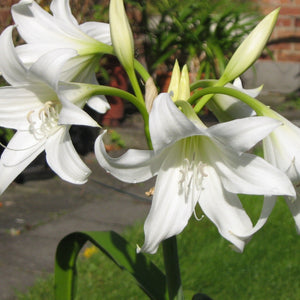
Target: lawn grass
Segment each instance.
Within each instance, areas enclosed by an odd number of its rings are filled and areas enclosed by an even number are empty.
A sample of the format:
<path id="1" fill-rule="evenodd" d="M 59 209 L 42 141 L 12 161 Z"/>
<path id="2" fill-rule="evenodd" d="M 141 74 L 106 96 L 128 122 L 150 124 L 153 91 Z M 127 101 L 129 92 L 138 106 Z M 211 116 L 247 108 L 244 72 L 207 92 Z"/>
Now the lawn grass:
<path id="1" fill-rule="evenodd" d="M 237 299 L 242 300 L 295 300 L 300 299 L 300 274 L 299 270 L 300 256 L 300 237 L 296 234 L 294 222 L 284 200 L 280 197 L 267 223 L 262 230 L 257 233 L 249 243 L 242 254 L 233 251 L 229 243 L 220 236 L 212 223 L 205 217 L 200 221 L 192 220 L 182 234 L 178 236 L 178 244 L 183 285 L 184 289 L 205 293 L 215 300 Z M 134 283 L 131 277 L 117 268 L 99 252 L 97 252 L 88 258 L 81 255 L 78 264 L 78 295 L 76 299 L 98 300 L 103 299 L 148 299 Z M 26 300 L 53 299 L 53 276 L 45 280 L 39 280 L 29 292 L 18 296 L 18 300 Z M 243 196 L 243 202 L 249 213 L 254 219 L 258 217 L 261 206 L 262 200 L 247 196 Z M 134 245 L 143 243 L 143 233 L 142 224 L 138 224 L 125 232 L 124 236 Z M 158 266 L 162 266 L 161 249 L 157 255 L 149 255 Z"/>

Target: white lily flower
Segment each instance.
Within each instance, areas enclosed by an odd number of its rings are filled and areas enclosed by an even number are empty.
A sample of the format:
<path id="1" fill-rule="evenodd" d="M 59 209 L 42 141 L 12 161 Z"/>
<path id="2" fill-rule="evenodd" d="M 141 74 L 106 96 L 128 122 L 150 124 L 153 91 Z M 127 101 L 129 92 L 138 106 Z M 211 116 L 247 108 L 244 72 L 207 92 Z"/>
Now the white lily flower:
<path id="1" fill-rule="evenodd" d="M 57 94 L 60 85 L 65 83 L 58 83 L 59 73 L 66 61 L 77 54 L 72 50 L 61 49 L 50 52 L 43 56 L 28 69 L 22 64 L 17 55 L 11 37 L 13 26 L 9 26 L 0 36 L 0 67 L 3 76 L 11 86 L 0 87 L 0 126 L 15 129 L 17 131 L 2 154 L 0 162 L 0 195 L 11 182 L 45 149 L 48 164 L 61 178 L 72 183 L 80 184 L 85 183 L 90 172 L 89 168 L 84 164 L 75 150 L 70 138 L 69 131 L 70 124 L 81 124 L 91 126 L 99 126 L 96 122 L 77 106 L 85 103 L 74 91 L 75 98 L 65 99 Z M 66 110 L 70 112 L 61 118 L 60 113 Z"/>
<path id="2" fill-rule="evenodd" d="M 157 177 L 151 209 L 145 223 L 145 242 L 140 251 L 155 253 L 160 242 L 182 231 L 195 210 L 195 206 L 199 204 L 203 212 L 217 227 L 221 235 L 232 243 L 241 251 L 253 230 L 252 222 L 244 210 L 237 194 L 284 195 L 295 196 L 295 191 L 287 176 L 261 158 L 245 152 L 280 125 L 279 121 L 263 117 L 254 117 L 231 121 L 206 128 L 200 121 L 196 122 L 186 117 L 174 104 L 169 94 L 160 94 L 155 100 L 149 118 L 150 134 L 154 150 L 130 150 L 119 158 L 112 158 L 107 155 L 103 141 L 103 134 L 96 139 L 95 150 L 98 163 L 114 176 L 123 181 L 132 183 L 144 181 L 156 175 Z"/>
<path id="3" fill-rule="evenodd" d="M 60 80 L 65 81 L 72 81 L 95 84 L 98 84 L 95 74 L 95 70 L 98 65 L 100 56 L 104 53 L 112 53 L 111 41 L 109 24 L 97 22 L 89 22 L 79 25 L 73 16 L 69 4 L 69 0 L 53 0 L 50 7 L 53 15 L 49 14 L 44 10 L 33 0 L 21 0 L 19 3 L 12 6 L 12 15 L 18 31 L 27 44 L 22 45 L 16 48 L 18 55 L 24 64 L 29 66 L 36 61 L 47 52 L 62 48 L 75 50 L 79 54 L 67 61 L 60 73 Z M 105 96 L 96 96 L 87 103 L 96 111 L 98 107 L 96 97 L 101 102 L 106 101 Z M 105 113 L 109 107 L 108 102 L 105 107 L 97 112 Z"/>
<path id="4" fill-rule="evenodd" d="M 249 106 L 240 100 L 235 98 L 228 95 L 220 94 L 215 94 L 212 100 L 207 103 L 209 109 L 213 111 L 218 120 L 223 122 L 232 120 L 232 119 L 248 117 L 256 115 L 255 111 Z M 263 86 L 257 88 L 251 89 L 244 89 L 242 83 L 241 79 L 239 77 L 234 80 L 233 84 L 229 83 L 224 86 L 226 87 L 233 88 L 246 94 L 254 98 L 256 98 L 262 90 Z"/>
<path id="5" fill-rule="evenodd" d="M 279 169 L 286 173 L 294 185 L 297 193 L 296 201 L 286 196 L 286 202 L 290 209 L 295 221 L 297 231 L 300 235 L 300 161 L 300 129 L 295 125 L 282 116 L 275 112 L 276 111 L 269 110 L 270 113 L 265 114 L 280 121 L 284 124 L 275 130 L 267 137 L 263 141 L 264 155 L 266 160 Z M 270 213 L 273 206 L 268 208 L 268 213 Z M 271 199 L 275 205 L 276 198 Z M 269 198 L 267 202 L 270 202 Z"/>

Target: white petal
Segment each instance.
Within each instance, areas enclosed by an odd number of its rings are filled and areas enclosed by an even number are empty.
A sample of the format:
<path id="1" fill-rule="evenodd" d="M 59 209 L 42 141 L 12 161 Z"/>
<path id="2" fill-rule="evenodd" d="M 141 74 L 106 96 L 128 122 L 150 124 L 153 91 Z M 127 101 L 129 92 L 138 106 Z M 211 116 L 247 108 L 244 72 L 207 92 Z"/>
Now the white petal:
<path id="1" fill-rule="evenodd" d="M 107 112 L 110 108 L 110 106 L 105 96 L 98 95 L 90 98 L 87 103 L 89 107 L 90 107 L 99 113 L 105 114 L 103 113 Z"/>
<path id="2" fill-rule="evenodd" d="M 141 250 L 141 251 L 149 253 L 155 253 L 161 241 L 178 234 L 184 229 L 195 208 L 195 198 L 192 198 L 193 188 L 181 192 L 179 183 L 181 179 L 182 175 L 180 167 L 182 162 L 178 153 L 179 148 L 175 146 L 169 153 L 162 165 L 159 171 L 155 187 L 154 196 L 152 202 L 151 208 L 144 225 L 145 237 L 145 242 Z"/>
<path id="3" fill-rule="evenodd" d="M 54 172 L 64 180 L 76 184 L 82 184 L 86 182 L 88 177 L 91 172 L 87 166 L 83 162 L 76 151 L 72 143 L 70 136 L 68 132 L 68 128 L 62 128 L 53 135 L 49 137 L 46 143 L 46 158 L 49 165 Z"/>
<path id="4" fill-rule="evenodd" d="M 62 69 L 64 64 L 72 57 L 77 55 L 76 51 L 71 49 L 59 49 L 50 52 L 40 57 L 37 62 L 33 64 L 29 71 L 42 81 L 46 83 L 50 86 L 55 90 L 57 89 L 57 85 L 60 78 L 60 73 Z M 47 70 L 47 72 L 44 71 Z"/>
<path id="5" fill-rule="evenodd" d="M 300 234 L 300 200 L 298 197 L 296 200 L 286 199 L 286 202 L 293 216 L 295 222 L 297 233 Z"/>
<path id="6" fill-rule="evenodd" d="M 150 133 L 153 147 L 154 151 L 159 151 L 164 148 L 174 143 L 179 140 L 189 136 L 196 135 L 206 135 L 205 130 L 200 129 L 181 112 L 176 106 L 168 93 L 162 93 L 154 100 L 152 109 L 150 113 L 149 120 Z"/>
<path id="7" fill-rule="evenodd" d="M 2 194 L 11 182 L 44 150 L 44 141 L 37 141 L 30 133 L 26 132 L 17 132 L 11 140 L 7 147 L 2 154 L 0 162 L 0 194 Z"/>
<path id="8" fill-rule="evenodd" d="M 49 92 L 45 86 L 37 85 L 29 85 L 22 87 L 0 87 L 0 126 L 16 129 L 28 129 L 29 124 L 28 117 L 29 112 L 43 107 L 43 104 L 40 99 L 40 95 L 43 95 L 43 99 L 45 102 L 48 101 L 53 100 L 53 93 Z"/>
<path id="9" fill-rule="evenodd" d="M 82 109 L 66 99 L 60 96 L 60 100 L 62 104 L 62 108 L 59 115 L 59 124 L 70 125 L 81 125 L 95 127 L 99 127 L 98 123 L 87 113 Z"/>
<path id="10" fill-rule="evenodd" d="M 88 35 L 97 40 L 103 43 L 110 45 L 112 44 L 110 33 L 110 29 L 109 24 L 100 22 L 87 22 L 80 25 L 80 29 Z"/>
<path id="11" fill-rule="evenodd" d="M 295 196 L 295 191 L 289 179 L 283 172 L 269 164 L 263 159 L 254 155 L 246 153 L 239 155 L 229 150 L 225 149 L 219 150 L 219 153 L 215 152 L 211 148 L 210 157 L 210 162 L 217 169 L 225 188 L 230 192 L 235 193 L 250 194 L 271 196 L 274 195 L 284 195 Z"/>
<path id="12" fill-rule="evenodd" d="M 50 9 L 55 17 L 56 18 L 63 20 L 69 23 L 74 25 L 78 25 L 78 23 L 77 21 L 72 14 L 69 3 L 69 0 L 53 0 L 50 6 Z"/>
<path id="13" fill-rule="evenodd" d="M 206 130 L 212 136 L 224 144 L 225 144 L 240 152 L 244 152 L 250 149 L 269 134 L 276 128 L 281 125 L 280 121 L 271 118 L 263 117 L 249 117 L 251 118 L 246 118 L 234 120 L 229 122 L 220 123 L 211 127 Z"/>
<path id="14" fill-rule="evenodd" d="M 157 155 L 154 155 L 153 151 L 147 150 L 136 150 L 130 149 L 124 154 L 118 158 L 112 158 L 106 153 L 105 146 L 103 142 L 103 137 L 106 132 L 105 130 L 95 141 L 95 153 L 98 163 L 109 173 L 110 173 L 121 181 L 133 183 L 140 182 L 144 181 L 156 175 L 160 167 L 165 155 L 168 154 L 164 152 Z"/>
<path id="15" fill-rule="evenodd" d="M 98 82 L 95 75 L 95 71 L 96 67 L 99 62 L 97 56 L 91 55 L 85 55 L 83 56 L 76 56 L 72 58 L 66 62 L 60 76 L 61 80 L 66 81 L 80 82 L 85 83 L 98 84 Z"/>
<path id="16" fill-rule="evenodd" d="M 28 43 L 44 43 L 49 44 L 49 42 L 56 45 L 56 48 L 71 48 L 73 49 L 86 48 L 85 42 L 89 42 L 93 43 L 93 39 L 87 36 L 87 35 L 80 31 L 79 27 L 65 20 L 61 20 L 60 18 L 56 18 L 48 13 L 32 0 L 21 0 L 19 3 L 12 6 L 12 14 L 18 30 L 23 39 Z"/>
<path id="17" fill-rule="evenodd" d="M 12 39 L 12 34 L 13 26 L 8 26 L 2 33 L 0 37 L 0 70 L 2 74 L 6 81 L 12 85 L 20 85 L 28 83 L 27 75 L 27 71 L 18 57 L 15 50 Z"/>
<path id="18" fill-rule="evenodd" d="M 263 207 L 259 218 L 257 222 L 253 228 L 249 231 L 245 233 L 241 234 L 237 234 L 237 237 L 244 239 L 250 239 L 253 234 L 254 234 L 263 227 L 272 211 L 274 206 L 275 206 L 277 198 L 277 196 L 267 196 L 265 197 L 264 198 Z"/>
<path id="19" fill-rule="evenodd" d="M 199 203 L 205 215 L 215 224 L 218 229 L 220 234 L 225 238 L 235 245 L 235 246 L 239 251 L 243 251 L 245 240 L 237 236 L 240 235 L 247 234 L 253 227 L 250 219 L 244 210 L 239 198 L 234 194 L 230 193 L 223 189 L 221 182 L 215 170 L 208 166 L 205 170 L 207 176 L 203 184 L 203 190 L 200 198 Z"/>

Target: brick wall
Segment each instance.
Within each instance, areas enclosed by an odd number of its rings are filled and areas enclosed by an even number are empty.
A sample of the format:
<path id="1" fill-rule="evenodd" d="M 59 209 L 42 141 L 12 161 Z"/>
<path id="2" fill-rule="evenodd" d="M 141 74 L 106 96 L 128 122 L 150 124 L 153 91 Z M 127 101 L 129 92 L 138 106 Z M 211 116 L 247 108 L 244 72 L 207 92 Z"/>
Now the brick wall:
<path id="1" fill-rule="evenodd" d="M 269 48 L 273 51 L 275 60 L 280 61 L 300 62 L 300 0 L 262 0 L 260 1 L 256 0 L 264 15 L 268 14 L 270 12 L 278 7 L 281 7 L 277 23 L 274 31 L 271 37 L 269 44 Z"/>

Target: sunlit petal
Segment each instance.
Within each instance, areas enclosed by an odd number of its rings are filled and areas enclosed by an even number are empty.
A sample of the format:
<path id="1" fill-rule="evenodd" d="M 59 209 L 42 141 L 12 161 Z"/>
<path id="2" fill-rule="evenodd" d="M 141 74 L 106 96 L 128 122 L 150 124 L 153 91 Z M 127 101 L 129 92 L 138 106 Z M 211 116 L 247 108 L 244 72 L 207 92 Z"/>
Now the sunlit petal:
<path id="1" fill-rule="evenodd" d="M 147 150 L 134 150 L 130 149 L 124 154 L 118 158 L 112 158 L 106 153 L 105 146 L 103 142 L 103 138 L 106 131 L 105 131 L 95 140 L 95 154 L 98 161 L 101 166 L 109 173 L 110 173 L 117 178 L 125 182 L 135 183 L 144 181 L 156 175 L 164 158 L 168 153 L 164 152 L 157 155 L 154 155 L 153 151 Z"/>
<path id="2" fill-rule="evenodd" d="M 62 128 L 55 133 L 55 134 L 48 138 L 46 144 L 45 148 L 46 152 L 46 158 L 49 165 L 55 173 L 65 180 L 72 183 L 77 184 L 82 184 L 86 182 L 88 177 L 91 172 L 87 166 L 83 162 L 76 151 L 73 145 L 69 134 L 67 128 Z"/>

